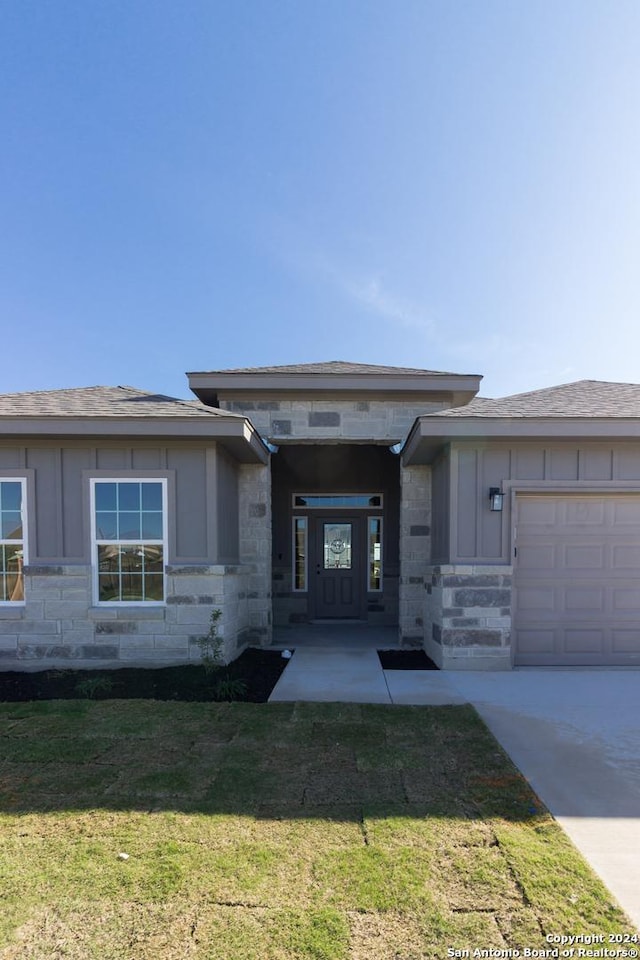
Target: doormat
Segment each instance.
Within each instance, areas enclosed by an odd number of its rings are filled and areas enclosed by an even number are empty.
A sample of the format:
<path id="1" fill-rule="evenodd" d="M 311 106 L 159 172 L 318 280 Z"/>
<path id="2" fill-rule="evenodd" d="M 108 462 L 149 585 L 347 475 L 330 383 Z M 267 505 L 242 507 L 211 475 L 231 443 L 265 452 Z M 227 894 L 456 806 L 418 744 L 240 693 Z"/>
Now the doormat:
<path id="1" fill-rule="evenodd" d="M 377 652 L 383 670 L 436 670 L 440 669 L 436 665 L 427 655 L 424 650 L 409 650 L 378 650 Z"/>

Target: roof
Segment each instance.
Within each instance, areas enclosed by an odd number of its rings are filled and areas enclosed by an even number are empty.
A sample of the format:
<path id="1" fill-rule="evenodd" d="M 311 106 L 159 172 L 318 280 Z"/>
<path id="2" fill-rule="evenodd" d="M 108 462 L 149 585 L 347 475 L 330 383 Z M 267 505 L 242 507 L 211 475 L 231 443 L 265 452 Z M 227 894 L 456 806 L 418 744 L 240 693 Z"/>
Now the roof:
<path id="1" fill-rule="evenodd" d="M 80 388 L 7 394 L 0 395 L 0 434 L 4 437 L 71 437 L 96 440 L 103 438 L 159 440 L 195 440 L 220 443 L 237 461 L 244 463 L 267 463 L 268 450 L 254 428 L 244 416 L 208 407 L 196 400 L 183 400 L 126 386 L 93 386 Z"/>
<path id="2" fill-rule="evenodd" d="M 497 399 L 476 398 L 464 407 L 423 415 L 417 418 L 406 441 L 403 453 L 405 463 L 412 464 L 432 463 L 446 443 L 458 440 L 475 440 L 484 443 L 494 440 L 505 441 L 535 440 L 539 442 L 599 440 L 632 440 L 636 443 L 640 438 L 640 384 L 617 383 L 589 380 L 584 380 Z"/>
<path id="3" fill-rule="evenodd" d="M 283 395 L 291 397 L 364 396 L 393 396 L 437 397 L 444 407 L 452 407 L 468 403 L 478 392 L 481 376 L 473 374 L 454 374 L 409 367 L 399 367 L 338 361 L 188 373 L 190 389 L 205 403 L 217 407 L 222 399 L 245 399 L 249 397 Z"/>
<path id="4" fill-rule="evenodd" d="M 236 368 L 220 370 L 198 371 L 203 373 L 220 374 L 313 374 L 322 375 L 332 374 L 399 375 L 456 376 L 454 374 L 417 368 L 355 363 L 344 361 L 335 360 L 323 362 L 259 367 Z"/>
<path id="5" fill-rule="evenodd" d="M 93 386 L 56 390 L 0 394 L 0 417 L 65 417 L 76 418 L 93 417 L 160 418 L 175 417 L 202 417 L 237 416 L 226 412 L 208 407 L 196 400 L 182 400 L 160 394 L 152 393 L 129 386 Z"/>
<path id="6" fill-rule="evenodd" d="M 447 410 L 433 415 L 437 417 L 474 418 L 627 418 L 640 417 L 640 384 L 620 383 L 591 380 L 582 380 L 566 384 L 496 399 L 476 398 L 464 407 Z"/>

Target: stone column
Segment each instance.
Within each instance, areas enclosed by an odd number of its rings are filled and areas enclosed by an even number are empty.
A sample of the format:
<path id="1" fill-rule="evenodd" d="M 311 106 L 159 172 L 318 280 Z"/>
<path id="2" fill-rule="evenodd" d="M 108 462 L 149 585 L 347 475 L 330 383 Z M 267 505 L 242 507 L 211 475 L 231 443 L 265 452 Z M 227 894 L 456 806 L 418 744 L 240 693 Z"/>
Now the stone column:
<path id="1" fill-rule="evenodd" d="M 271 495 L 271 474 L 270 465 L 251 465 L 241 465 L 239 472 L 239 492 L 240 560 L 247 572 L 247 602 L 249 617 L 249 628 L 248 639 L 252 642 L 259 642 L 264 645 L 270 643 L 272 636 L 271 562 L 272 540 Z"/>
<path id="2" fill-rule="evenodd" d="M 425 574 L 430 562 L 431 538 L 431 469 L 427 466 L 404 466 L 401 462 L 400 469 L 400 569 L 399 602 L 399 634 L 401 643 L 412 646 L 422 646 L 424 641 L 424 627 L 423 623 L 424 607 Z"/>

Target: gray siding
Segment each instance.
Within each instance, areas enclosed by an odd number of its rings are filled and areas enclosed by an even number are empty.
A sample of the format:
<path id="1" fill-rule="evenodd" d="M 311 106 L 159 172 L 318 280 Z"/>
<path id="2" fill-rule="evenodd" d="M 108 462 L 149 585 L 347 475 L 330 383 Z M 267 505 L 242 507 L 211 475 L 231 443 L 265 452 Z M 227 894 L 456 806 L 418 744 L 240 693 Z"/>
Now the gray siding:
<path id="1" fill-rule="evenodd" d="M 88 477 L 112 472 L 113 476 L 135 475 L 136 471 L 158 471 L 159 476 L 169 476 L 169 563 L 215 563 L 238 559 L 237 484 L 234 462 L 212 444 L 186 446 L 182 444 L 157 445 L 152 443 L 90 445 L 80 442 L 63 446 L 43 442 L 27 446 L 10 443 L 0 444 L 0 470 L 28 470 L 32 472 L 35 495 L 29 497 L 28 507 L 30 543 L 30 562 L 90 563 L 90 543 Z"/>
<path id="2" fill-rule="evenodd" d="M 214 558 L 209 556 L 209 546 L 215 550 L 214 544 L 208 545 L 208 530 L 207 463 L 205 449 L 188 449 L 176 448 L 167 450 L 167 467 L 175 471 L 176 492 L 175 497 L 175 519 L 176 523 L 175 544 L 176 557 L 178 562 L 190 560 L 197 561 Z M 215 509 L 212 503 L 209 508 Z"/>
<path id="3" fill-rule="evenodd" d="M 449 555 L 450 547 L 449 532 L 450 528 L 450 459 L 448 453 L 443 456 L 433 465 L 432 474 L 432 562 L 446 561 Z"/>
<path id="4" fill-rule="evenodd" d="M 451 477 L 450 482 L 452 512 L 449 525 L 451 548 L 447 557 L 444 547 L 446 536 L 442 531 L 437 533 L 438 551 L 434 558 L 444 562 L 483 562 L 510 563 L 510 505 L 509 488 L 520 483 L 529 489 L 552 490 L 556 484 L 588 488 L 589 484 L 611 483 L 611 489 L 620 488 L 626 482 L 640 482 L 640 445 L 630 442 L 608 443 L 600 442 L 540 444 L 534 443 L 471 444 L 462 442 L 454 445 L 450 452 Z M 492 513 L 489 509 L 488 495 L 489 487 L 502 485 L 507 493 L 503 513 Z M 442 499 L 438 474 L 445 470 L 439 463 L 434 473 L 434 504 Z"/>
<path id="5" fill-rule="evenodd" d="M 218 562 L 237 562 L 239 554 L 238 467 L 222 449 L 218 447 L 217 454 L 217 496 L 216 500 L 217 508 L 218 554 Z"/>

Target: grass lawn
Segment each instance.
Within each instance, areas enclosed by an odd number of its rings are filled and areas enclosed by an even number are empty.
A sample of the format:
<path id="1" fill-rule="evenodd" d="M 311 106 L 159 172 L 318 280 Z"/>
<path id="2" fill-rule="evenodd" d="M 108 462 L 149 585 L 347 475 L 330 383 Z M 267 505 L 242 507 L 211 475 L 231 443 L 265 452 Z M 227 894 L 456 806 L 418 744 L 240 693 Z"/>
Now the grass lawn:
<path id="1" fill-rule="evenodd" d="M 0 957 L 4 960 L 183 960 L 188 957 L 215 960 L 412 960 L 447 957 L 447 949 L 549 948 L 544 934 L 635 932 L 601 885 L 509 761 L 471 708 L 320 704 L 214 704 L 76 700 L 0 705 Z"/>

